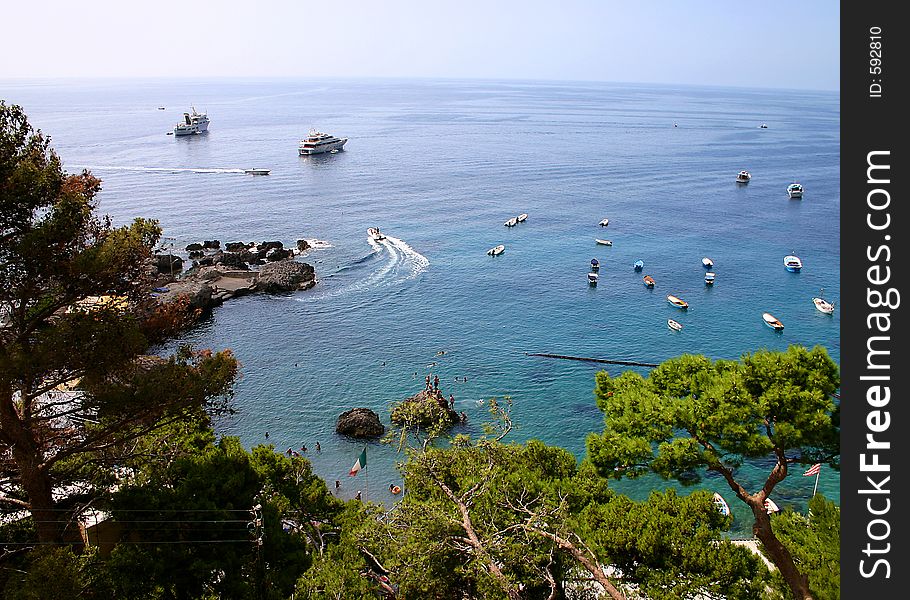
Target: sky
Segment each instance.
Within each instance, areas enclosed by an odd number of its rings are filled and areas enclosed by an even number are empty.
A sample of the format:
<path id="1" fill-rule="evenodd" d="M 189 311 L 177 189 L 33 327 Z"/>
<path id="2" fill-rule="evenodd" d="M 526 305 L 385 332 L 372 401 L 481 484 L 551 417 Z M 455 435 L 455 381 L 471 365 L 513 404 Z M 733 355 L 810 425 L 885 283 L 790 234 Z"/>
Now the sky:
<path id="1" fill-rule="evenodd" d="M 129 2 L 122 0 L 31 0 L 4 9 L 4 51 L 0 60 L 0 78 L 246 77 L 347 78 L 371 77 L 604 81 L 827 90 L 839 90 L 839 1 L 801 0 L 742 2 L 714 0 L 649 1 L 645 0 L 381 0 L 218 0 Z"/>

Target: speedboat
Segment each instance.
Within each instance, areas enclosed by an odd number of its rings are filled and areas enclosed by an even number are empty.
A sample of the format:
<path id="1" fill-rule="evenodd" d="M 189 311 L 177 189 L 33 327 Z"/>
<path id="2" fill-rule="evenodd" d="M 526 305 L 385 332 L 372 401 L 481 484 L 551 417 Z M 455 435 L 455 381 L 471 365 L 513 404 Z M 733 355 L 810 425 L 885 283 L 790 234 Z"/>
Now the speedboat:
<path id="1" fill-rule="evenodd" d="M 516 221 L 520 223 L 520 222 L 524 222 L 528 217 L 528 213 L 522 213 L 516 217 Z"/>
<path id="2" fill-rule="evenodd" d="M 708 285 L 713 285 L 716 277 L 716 274 L 713 272 L 706 272 L 705 275 L 705 283 Z"/>
<path id="3" fill-rule="evenodd" d="M 599 239 L 594 239 L 597 244 L 608 246 L 612 246 L 613 244 L 611 240 Z"/>
<path id="4" fill-rule="evenodd" d="M 728 516 L 732 513 L 726 500 L 718 493 L 716 491 L 713 495 L 713 501 L 720 511 L 724 516 Z"/>
<path id="5" fill-rule="evenodd" d="M 507 227 L 511 227 L 515 226 L 518 222 L 517 217 L 512 217 L 503 224 Z"/>
<path id="6" fill-rule="evenodd" d="M 802 263 L 799 257 L 792 255 L 784 256 L 783 263 L 787 271 L 794 272 L 799 272 L 802 267 Z"/>
<path id="7" fill-rule="evenodd" d="M 672 319 L 668 319 L 667 324 L 670 329 L 674 331 L 680 331 L 683 327 L 680 323 Z"/>
<path id="8" fill-rule="evenodd" d="M 764 506 L 768 514 L 770 514 L 781 511 L 780 509 L 774 501 L 768 498 L 764 502 Z"/>
<path id="9" fill-rule="evenodd" d="M 747 170 L 743 170 L 738 173 L 736 180 L 737 183 L 747 183 L 751 180 L 751 175 Z"/>
<path id="10" fill-rule="evenodd" d="M 762 314 L 762 318 L 766 325 L 777 331 L 782 331 L 784 328 L 784 324 L 775 317 L 769 313 L 766 312 Z"/>
<path id="11" fill-rule="evenodd" d="M 803 194 L 803 188 L 801 184 L 797 183 L 793 183 L 788 186 L 787 191 L 788 195 L 790 199 L 798 198 L 802 198 Z"/>
<path id="12" fill-rule="evenodd" d="M 598 280 L 599 276 L 597 273 L 593 272 L 589 272 L 587 276 L 590 285 L 596 285 Z"/>
<path id="13" fill-rule="evenodd" d="M 607 218 L 605 218 L 599 222 L 599 224 L 601 227 L 605 227 L 609 225 L 609 219 Z"/>
<path id="14" fill-rule="evenodd" d="M 643 281 L 647 288 L 653 288 L 655 284 L 655 280 L 649 275 L 647 275 L 643 277 Z"/>
<path id="15" fill-rule="evenodd" d="M 497 256 L 504 252 L 505 246 L 500 244 L 493 248 L 487 251 L 487 254 L 493 256 Z"/>
<path id="16" fill-rule="evenodd" d="M 270 169 L 258 168 L 254 168 L 252 169 L 246 169 L 244 172 L 251 175 L 270 175 Z"/>
<path id="17" fill-rule="evenodd" d="M 678 308 L 684 309 L 688 309 L 688 303 L 677 297 L 672 295 L 668 295 L 667 300 L 670 304 Z"/>
<path id="18" fill-rule="evenodd" d="M 591 261 L 591 267 L 592 271 L 596 271 L 599 270 L 600 266 L 598 259 L 594 258 Z"/>
<path id="19" fill-rule="evenodd" d="M 184 121 L 177 123 L 174 129 L 174 136 L 182 136 L 193 135 L 206 132 L 210 121 L 206 113 L 198 113 L 194 107 L 192 107 L 192 113 L 184 112 Z"/>
<path id="20" fill-rule="evenodd" d="M 817 310 L 821 312 L 829 315 L 833 313 L 835 308 L 834 304 L 827 301 L 820 297 L 814 297 L 812 300 Z"/>
<path id="21" fill-rule="evenodd" d="M 766 129 L 768 128 L 768 125 L 766 123 L 762 123 L 759 128 Z"/>
<path id="22" fill-rule="evenodd" d="M 633 267 L 635 271 L 641 271 L 643 268 L 644 264 L 642 260 L 637 260 L 634 264 L 633 262 Z"/>
<path id="23" fill-rule="evenodd" d="M 702 263 L 705 268 L 711 268 L 715 265 L 711 258 L 705 257 L 702 259 Z"/>
<path id="24" fill-rule="evenodd" d="M 372 227 L 367 230 L 368 237 L 374 241 L 381 241 L 387 238 L 379 231 L 381 230 L 377 227 Z"/>
<path id="25" fill-rule="evenodd" d="M 298 149 L 300 155 L 311 155 L 337 151 L 341 151 L 349 138 L 340 138 L 321 132 L 315 130 L 311 130 L 306 138 L 300 141 Z"/>

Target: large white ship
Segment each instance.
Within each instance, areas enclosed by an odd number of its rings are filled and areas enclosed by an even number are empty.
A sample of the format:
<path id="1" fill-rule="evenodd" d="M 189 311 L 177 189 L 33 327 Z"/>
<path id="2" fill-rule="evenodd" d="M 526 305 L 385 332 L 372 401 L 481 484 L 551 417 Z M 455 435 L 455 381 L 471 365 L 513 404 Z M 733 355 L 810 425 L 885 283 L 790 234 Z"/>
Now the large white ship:
<path id="1" fill-rule="evenodd" d="M 328 134 L 312 130 L 306 138 L 300 141 L 299 148 L 299 155 L 309 155 L 330 152 L 337 150 L 342 150 L 344 145 L 347 141 L 347 138 L 338 138 Z"/>
<path id="2" fill-rule="evenodd" d="M 180 122 L 175 126 L 174 133 L 175 136 L 193 135 L 200 133 L 206 132 L 210 121 L 205 113 L 198 113 L 194 106 L 191 113 L 188 112 L 184 113 L 184 121 Z"/>

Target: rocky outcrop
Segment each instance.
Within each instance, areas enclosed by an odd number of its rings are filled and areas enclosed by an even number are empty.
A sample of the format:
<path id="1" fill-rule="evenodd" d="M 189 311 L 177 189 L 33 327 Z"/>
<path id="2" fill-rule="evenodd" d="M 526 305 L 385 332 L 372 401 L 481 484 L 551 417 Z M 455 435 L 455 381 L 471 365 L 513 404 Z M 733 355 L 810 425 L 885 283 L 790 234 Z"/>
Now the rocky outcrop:
<path id="1" fill-rule="evenodd" d="M 450 407 L 449 403 L 441 391 L 424 390 L 393 406 L 391 413 L 391 421 L 397 425 L 418 426 L 424 429 L 439 428 L 445 429 L 461 421 L 458 413 Z"/>
<path id="2" fill-rule="evenodd" d="M 264 265 L 259 271 L 257 290 L 272 293 L 308 289 L 315 285 L 315 271 L 311 265 L 291 260 L 285 260 Z"/>
<path id="3" fill-rule="evenodd" d="M 225 245 L 225 250 L 232 252 L 240 252 L 246 250 L 251 245 L 241 242 L 230 242 Z"/>
<path id="4" fill-rule="evenodd" d="M 310 249 L 310 244 L 306 240 L 300 239 L 296 241 L 296 247 L 299 252 L 304 252 Z"/>
<path id="5" fill-rule="evenodd" d="M 159 274 L 160 273 L 176 273 L 182 270 L 183 266 L 183 259 L 178 256 L 170 254 L 156 254 L 154 258 L 155 260 L 155 266 Z"/>
<path id="6" fill-rule="evenodd" d="M 202 245 L 203 249 L 215 250 L 220 249 L 221 245 L 219 240 L 205 240 Z"/>
<path id="7" fill-rule="evenodd" d="M 343 413 L 339 416 L 336 422 L 336 432 L 340 434 L 358 438 L 377 438 L 382 436 L 385 431 L 385 427 L 381 422 L 377 413 L 367 408 L 354 408 Z"/>

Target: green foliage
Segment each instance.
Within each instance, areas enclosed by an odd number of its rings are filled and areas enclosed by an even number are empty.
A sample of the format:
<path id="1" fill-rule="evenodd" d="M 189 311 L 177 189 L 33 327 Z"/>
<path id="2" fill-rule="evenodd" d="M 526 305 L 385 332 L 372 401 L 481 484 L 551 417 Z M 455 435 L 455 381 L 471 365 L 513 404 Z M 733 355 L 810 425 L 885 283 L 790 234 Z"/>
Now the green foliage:
<path id="1" fill-rule="evenodd" d="M 150 303 L 147 261 L 162 231 L 156 222 L 142 219 L 117 228 L 94 212 L 101 182 L 86 171 L 74 176 L 65 173 L 46 136 L 31 128 L 22 109 L 0 101 L 0 320 L 0 454 L 8 458 L 0 463 L 0 476 L 13 485 L 0 504 L 0 510 L 29 509 L 35 518 L 38 541 L 60 543 L 67 514 L 54 512 L 75 502 L 54 499 L 52 489 L 80 484 L 110 482 L 106 469 L 128 461 L 138 437 L 195 414 L 202 407 L 211 411 L 227 410 L 237 364 L 231 353 L 182 353 L 168 360 L 141 356 L 150 348 L 142 324 Z"/>
<path id="2" fill-rule="evenodd" d="M 634 477 L 652 471 L 668 478 L 692 474 L 697 467 L 736 469 L 745 459 L 764 458 L 777 451 L 785 454 L 788 462 L 813 463 L 823 461 L 836 465 L 839 458 L 838 408 L 830 397 L 839 385 L 838 369 L 822 348 L 807 349 L 792 345 L 785 353 L 764 351 L 744 356 L 741 362 L 723 361 L 712 362 L 702 356 L 686 355 L 664 362 L 646 379 L 631 371 L 612 379 L 604 372 L 597 374 L 597 404 L 605 414 L 606 427 L 602 434 L 591 434 L 588 438 L 588 454 L 604 475 L 614 477 Z"/>
<path id="3" fill-rule="evenodd" d="M 808 574 L 810 587 L 818 600 L 840 600 L 840 508 L 822 495 L 816 495 L 809 501 L 809 516 L 790 511 L 786 511 L 772 518 L 776 535 L 790 548 L 801 571 Z M 785 597 L 789 597 L 789 590 L 778 573 L 775 578 L 775 585 Z"/>
<path id="4" fill-rule="evenodd" d="M 75 600 L 86 597 L 89 582 L 84 571 L 88 558 L 76 556 L 69 548 L 43 547 L 31 552 L 24 566 L 26 570 L 20 571 L 9 578 L 4 591 L 4 598 L 11 600 Z"/>
<path id="5" fill-rule="evenodd" d="M 208 593 L 232 598 L 287 597 L 311 561 L 308 541 L 318 539 L 321 523 L 329 521 L 342 509 L 304 459 L 286 457 L 263 445 L 246 452 L 237 438 L 225 437 L 220 442 L 176 458 L 170 465 L 153 464 L 141 477 L 142 484 L 123 487 L 111 500 L 112 515 L 123 527 L 122 539 L 107 568 L 120 593 L 125 597 L 158 589 L 166 596 L 195 598 Z M 263 544 L 258 548 L 247 524 L 253 520 L 252 506 L 261 503 Z M 146 574 L 142 590 L 137 590 L 129 575 L 141 564 Z"/>

